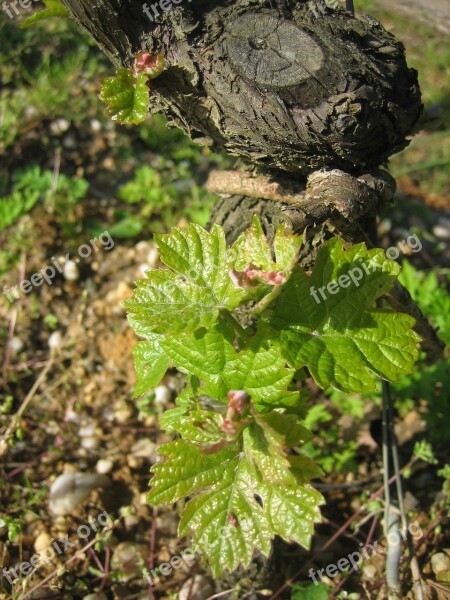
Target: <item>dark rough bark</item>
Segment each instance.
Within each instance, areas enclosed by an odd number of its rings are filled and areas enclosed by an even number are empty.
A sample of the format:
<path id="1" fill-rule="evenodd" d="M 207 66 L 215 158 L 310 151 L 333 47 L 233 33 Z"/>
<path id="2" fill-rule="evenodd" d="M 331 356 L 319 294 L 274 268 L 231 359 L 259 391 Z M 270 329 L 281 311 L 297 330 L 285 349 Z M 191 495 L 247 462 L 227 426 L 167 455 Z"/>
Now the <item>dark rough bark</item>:
<path id="1" fill-rule="evenodd" d="M 391 154 L 407 145 L 406 137 L 417 119 L 421 108 L 416 72 L 407 68 L 403 47 L 372 18 L 362 15 L 354 18 L 343 10 L 332 10 L 319 0 L 308 2 L 287 0 L 183 1 L 178 7 L 164 13 L 152 23 L 144 14 L 141 3 L 135 0 L 63 0 L 79 23 L 89 32 L 117 66 L 130 66 L 135 53 L 143 48 L 163 52 L 168 67 L 160 77 L 152 82 L 152 110 L 165 112 L 172 121 L 194 139 L 266 167 L 304 174 L 323 166 L 334 167 L 353 172 L 377 166 Z"/>

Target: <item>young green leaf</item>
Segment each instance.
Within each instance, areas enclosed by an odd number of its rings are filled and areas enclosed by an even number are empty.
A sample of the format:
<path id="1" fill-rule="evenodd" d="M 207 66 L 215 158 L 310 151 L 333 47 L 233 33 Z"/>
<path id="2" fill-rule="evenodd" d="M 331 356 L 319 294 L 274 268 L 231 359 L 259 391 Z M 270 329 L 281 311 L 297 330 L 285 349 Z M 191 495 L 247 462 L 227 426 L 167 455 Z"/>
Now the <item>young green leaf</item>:
<path id="1" fill-rule="evenodd" d="M 294 486 L 296 483 L 295 477 L 290 470 L 290 465 L 288 457 L 285 453 L 287 445 L 286 437 L 282 433 L 272 428 L 264 418 L 254 412 L 254 423 L 244 433 L 244 441 L 246 441 L 248 450 L 247 456 L 249 460 L 262 475 L 266 482 L 276 485 L 283 485 Z"/>
<path id="2" fill-rule="evenodd" d="M 22 192 L 18 191 L 14 191 L 10 196 L 0 198 L 0 231 L 10 226 L 18 219 L 32 209 L 39 199 L 40 195 L 39 191 L 35 191 L 27 189 Z"/>
<path id="3" fill-rule="evenodd" d="M 237 271 L 242 271 L 247 265 L 252 264 L 262 270 L 266 271 L 285 272 L 286 280 L 296 263 L 302 240 L 301 236 L 286 233 L 283 225 L 277 229 L 273 244 L 275 260 L 273 260 L 271 247 L 262 229 L 260 222 L 254 215 L 251 227 L 239 237 L 233 248 L 236 255 L 236 261 L 234 267 Z"/>
<path id="4" fill-rule="evenodd" d="M 281 226 L 277 229 L 273 243 L 273 253 L 270 245 L 263 231 L 258 218 L 254 215 L 251 227 L 239 237 L 232 249 L 234 257 L 234 264 L 231 273 L 236 286 L 246 289 L 248 296 L 258 303 L 252 309 L 253 314 L 260 314 L 271 304 L 278 295 L 283 284 L 288 280 L 297 261 L 300 247 L 302 242 L 302 237 L 286 233 L 284 226 Z"/>
<path id="5" fill-rule="evenodd" d="M 298 392 L 292 392 L 287 389 L 296 371 L 286 367 L 286 361 L 278 344 L 263 343 L 260 338 L 256 338 L 249 347 L 238 353 L 233 346 L 230 332 L 224 324 L 217 323 L 207 331 L 200 331 L 195 335 L 185 335 L 168 337 L 160 344 L 173 364 L 180 369 L 195 375 L 204 383 L 204 392 L 225 403 L 229 390 L 244 390 L 251 398 L 258 408 L 271 407 L 275 404 L 280 407 L 300 406 L 300 396 Z"/>
<path id="6" fill-rule="evenodd" d="M 326 243 L 319 251 L 315 267 L 310 278 L 298 266 L 279 296 L 270 321 L 275 336 L 279 336 L 284 354 L 292 366 L 296 368 L 307 366 L 317 383 L 322 387 L 333 386 L 344 391 L 362 392 L 375 389 L 376 375 L 394 381 L 404 374 L 410 372 L 418 355 L 417 344 L 419 338 L 412 330 L 414 321 L 411 317 L 388 310 L 372 309 L 375 299 L 390 289 L 399 271 L 398 264 L 385 258 L 382 250 L 377 249 L 368 251 L 362 243 L 344 252 L 340 239 L 333 239 Z"/>
<path id="7" fill-rule="evenodd" d="M 321 495 L 309 485 L 298 485 L 296 478 L 290 471 L 287 459 L 283 455 L 282 438 L 256 423 L 246 429 L 241 441 L 209 456 L 190 443 L 180 439 L 165 445 L 159 450 L 166 459 L 153 467 L 152 489 L 149 495 L 149 502 L 154 504 L 171 503 L 188 495 L 197 494 L 186 505 L 180 525 L 180 536 L 192 531 L 197 545 L 206 551 L 214 576 L 219 576 L 225 568 L 233 570 L 241 563 L 247 567 L 256 547 L 267 556 L 270 551 L 272 538 L 277 534 L 289 541 L 295 541 L 304 546 L 309 547 L 314 525 L 320 518 L 318 507 L 322 500 Z M 271 452 L 265 454 L 268 445 Z"/>
<path id="8" fill-rule="evenodd" d="M 223 230 L 216 225 L 209 233 L 197 225 L 191 224 L 187 229 L 173 228 L 172 233 L 155 236 L 160 252 L 161 260 L 171 269 L 148 271 L 146 280 L 140 280 L 132 298 L 124 304 L 128 307 L 129 319 L 137 334 L 146 337 L 153 332 L 170 335 L 186 331 L 192 332 L 200 328 L 211 326 L 217 319 L 221 309 L 231 310 L 237 307 L 246 296 L 245 292 L 234 285 L 229 274 L 229 262 Z"/>
<path id="9" fill-rule="evenodd" d="M 330 597 L 331 587 L 321 582 L 316 581 L 303 584 L 295 584 L 292 589 L 292 592 L 290 600 L 329 600 Z"/>
<path id="10" fill-rule="evenodd" d="M 43 0 L 44 4 L 46 8 L 34 14 L 23 21 L 20 26 L 22 30 L 42 20 L 54 17 L 69 17 L 69 14 L 66 8 L 62 5 L 61 0 Z"/>
<path id="11" fill-rule="evenodd" d="M 121 124 L 132 125 L 138 124 L 144 121 L 148 113 L 149 105 L 149 90 L 147 86 L 147 76 L 143 73 L 134 74 L 132 70 L 128 69 L 118 69 L 115 76 L 106 79 L 102 82 L 101 91 L 99 97 L 107 105 L 106 114 Z"/>
<path id="12" fill-rule="evenodd" d="M 147 392 L 149 389 L 157 386 L 168 369 L 170 362 L 164 352 L 161 348 L 159 342 L 159 336 L 155 335 L 148 341 L 144 342 L 140 342 L 134 347 L 133 352 L 135 363 L 136 377 L 137 379 L 133 397 L 135 398 Z"/>

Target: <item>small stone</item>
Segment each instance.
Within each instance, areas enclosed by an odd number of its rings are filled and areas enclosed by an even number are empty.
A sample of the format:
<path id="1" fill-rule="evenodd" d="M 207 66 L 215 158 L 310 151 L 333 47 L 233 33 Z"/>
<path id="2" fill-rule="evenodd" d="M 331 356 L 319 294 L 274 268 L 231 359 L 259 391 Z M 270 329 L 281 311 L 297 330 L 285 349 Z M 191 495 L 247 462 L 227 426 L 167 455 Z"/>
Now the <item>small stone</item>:
<path id="1" fill-rule="evenodd" d="M 134 256 L 131 258 L 134 258 L 136 262 L 146 262 L 146 258 L 151 247 L 151 243 L 143 240 L 137 243 L 133 248 L 134 252 Z"/>
<path id="2" fill-rule="evenodd" d="M 111 568 L 119 573 L 120 573 L 122 580 L 127 581 L 133 578 L 142 576 L 143 570 L 146 564 L 148 557 L 149 550 L 147 546 L 143 544 L 133 544 L 129 542 L 122 542 L 114 549 L 111 561 Z"/>
<path id="3" fill-rule="evenodd" d="M 146 277 L 146 273 L 151 270 L 151 268 L 149 264 L 145 263 L 141 264 L 140 264 L 138 268 L 138 276 L 142 278 L 145 277 Z"/>
<path id="4" fill-rule="evenodd" d="M 142 458 L 139 458 L 134 456 L 128 455 L 127 458 L 127 462 L 130 469 L 141 469 L 143 466 L 144 462 Z"/>
<path id="5" fill-rule="evenodd" d="M 75 149 L 77 147 L 77 143 L 75 138 L 73 135 L 69 134 L 63 138 L 62 144 L 66 149 L 71 150 Z"/>
<path id="6" fill-rule="evenodd" d="M 115 419 L 115 412 L 113 408 L 109 406 L 103 408 L 102 412 L 102 416 L 105 421 L 109 422 L 113 422 Z"/>
<path id="7" fill-rule="evenodd" d="M 116 166 L 114 160 L 111 156 L 108 156 L 103 160 L 102 165 L 103 169 L 108 170 L 115 170 Z"/>
<path id="8" fill-rule="evenodd" d="M 136 515 L 128 515 L 124 517 L 124 522 L 126 530 L 130 530 L 139 525 L 140 520 L 139 519 Z"/>
<path id="9" fill-rule="evenodd" d="M 56 516 L 53 521 L 53 524 L 56 531 L 61 533 L 63 534 L 67 533 L 68 529 L 68 527 L 66 517 L 62 516 Z"/>
<path id="10" fill-rule="evenodd" d="M 34 548 L 37 553 L 40 553 L 51 545 L 53 539 L 47 532 L 43 532 L 39 534 L 35 540 L 34 544 Z"/>
<path id="11" fill-rule="evenodd" d="M 79 436 L 82 437 L 92 437 L 96 432 L 96 425 L 95 421 L 88 421 L 83 424 L 79 429 Z"/>
<path id="12" fill-rule="evenodd" d="M 38 109 L 36 107 L 32 106 L 27 106 L 24 111 L 24 117 L 30 120 L 39 117 L 40 114 Z"/>
<path id="13" fill-rule="evenodd" d="M 364 578 L 370 581 L 374 580 L 378 574 L 378 570 L 375 564 L 367 564 L 365 565 L 364 565 L 362 570 L 363 572 Z"/>
<path id="14" fill-rule="evenodd" d="M 156 268 L 159 262 L 159 254 L 158 250 L 156 246 L 152 245 L 148 253 L 147 258 L 147 262 L 151 268 Z"/>
<path id="15" fill-rule="evenodd" d="M 127 404 L 123 402 L 119 408 L 114 411 L 114 417 L 116 422 L 120 424 L 125 424 L 130 421 L 133 416 L 133 411 L 131 407 Z"/>
<path id="16" fill-rule="evenodd" d="M 386 234 L 390 232 L 392 228 L 392 221 L 389 219 L 382 219 L 379 224 L 378 227 L 378 235 L 381 236 Z"/>
<path id="17" fill-rule="evenodd" d="M 176 535 L 178 524 L 172 513 L 166 513 L 157 517 L 156 522 L 158 531 L 170 536 L 172 535 Z"/>
<path id="18" fill-rule="evenodd" d="M 156 387 L 154 392 L 155 394 L 155 398 L 154 403 L 157 409 L 162 409 L 166 408 L 171 399 L 172 395 L 170 390 L 166 385 L 161 385 Z"/>
<path id="19" fill-rule="evenodd" d="M 67 120 L 63 118 L 58 118 L 50 124 L 50 131 L 52 135 L 59 136 L 66 132 L 70 127 L 70 122 Z"/>
<path id="20" fill-rule="evenodd" d="M 80 442 L 80 446 L 86 450 L 97 450 L 100 445 L 100 441 L 98 437 L 83 437 Z"/>
<path id="21" fill-rule="evenodd" d="M 94 490 L 101 487 L 107 487 L 110 483 L 110 479 L 105 475 L 81 473 L 67 473 L 60 476 L 55 480 L 50 489 L 49 507 L 52 512 L 57 515 L 64 515 L 69 514 L 77 508 L 89 495 Z"/>
<path id="22" fill-rule="evenodd" d="M 450 239 L 450 228 L 441 225 L 437 225 L 433 227 L 433 233 L 437 238 L 442 239 Z"/>
<path id="23" fill-rule="evenodd" d="M 118 286 L 109 292 L 106 296 L 105 300 L 107 304 L 113 306 L 113 311 L 115 314 L 119 314 L 125 310 L 123 305 L 124 301 L 130 298 L 132 294 L 131 288 L 122 280 L 118 285 Z"/>
<path id="24" fill-rule="evenodd" d="M 97 473 L 102 474 L 107 474 L 112 471 L 114 465 L 112 461 L 108 459 L 100 459 L 97 463 L 96 465 L 96 469 Z"/>
<path id="25" fill-rule="evenodd" d="M 437 581 L 445 582 L 450 584 L 450 559 L 448 555 L 444 552 L 440 552 L 435 554 L 431 558 L 431 563 L 432 569 L 436 577 Z"/>
<path id="26" fill-rule="evenodd" d="M 67 422 L 78 424 L 80 421 L 80 415 L 79 415 L 73 410 L 69 410 L 66 414 L 66 418 Z"/>
<path id="27" fill-rule="evenodd" d="M 56 350 L 54 351 L 61 349 L 63 346 L 63 338 L 62 333 L 58 330 L 56 331 L 55 331 L 49 336 L 48 341 L 48 345 L 51 350 Z"/>
<path id="28" fill-rule="evenodd" d="M 131 447 L 131 452 L 134 457 L 150 459 L 153 463 L 157 448 L 156 444 L 147 438 L 139 440 Z"/>
<path id="29" fill-rule="evenodd" d="M 14 356 L 18 354 L 23 350 L 24 344 L 22 340 L 18 337 L 14 336 L 10 341 L 9 346 L 11 350 L 12 355 Z"/>
<path id="30" fill-rule="evenodd" d="M 79 270 L 77 265 L 74 261 L 68 260 L 64 266 L 63 273 L 64 276 L 67 281 L 77 281 L 79 278 Z"/>
<path id="31" fill-rule="evenodd" d="M 187 600 L 191 599 L 200 600 L 205 600 L 214 593 L 214 591 L 208 579 L 201 575 L 195 575 L 194 577 L 187 580 L 182 587 L 178 595 L 178 600 Z"/>
<path id="32" fill-rule="evenodd" d="M 90 126 L 91 130 L 95 133 L 98 133 L 101 129 L 101 122 L 97 119 L 91 119 L 90 122 Z"/>

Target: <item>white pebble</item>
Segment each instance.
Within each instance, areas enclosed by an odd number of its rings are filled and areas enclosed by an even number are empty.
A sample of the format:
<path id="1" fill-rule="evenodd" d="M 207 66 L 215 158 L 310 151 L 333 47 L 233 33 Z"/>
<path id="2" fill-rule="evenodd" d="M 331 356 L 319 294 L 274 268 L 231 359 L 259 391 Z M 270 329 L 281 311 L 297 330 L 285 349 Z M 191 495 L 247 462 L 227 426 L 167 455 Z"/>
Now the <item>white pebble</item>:
<path id="1" fill-rule="evenodd" d="M 78 432 L 80 437 L 93 437 L 96 431 L 96 425 L 95 421 L 87 421 L 89 422 L 84 422 L 82 426 L 79 428 L 79 432 Z"/>
<path id="2" fill-rule="evenodd" d="M 442 239 L 449 239 L 450 237 L 450 228 L 441 225 L 437 225 L 433 227 L 433 233 L 437 238 Z"/>
<path id="3" fill-rule="evenodd" d="M 188 600 L 191 598 L 195 598 L 195 600 L 206 600 L 213 592 L 212 586 L 206 577 L 199 575 L 195 575 L 193 578 L 189 579 L 184 583 L 179 592 L 178 596 L 178 600 Z"/>
<path id="4" fill-rule="evenodd" d="M 22 350 L 24 346 L 23 341 L 19 338 L 15 336 L 10 341 L 9 346 L 11 350 L 11 352 L 13 356 L 19 354 Z"/>
<path id="5" fill-rule="evenodd" d="M 39 117 L 39 111 L 36 107 L 32 106 L 29 106 L 25 108 L 24 112 L 24 116 L 28 119 L 30 119 L 30 120 L 34 118 Z"/>
<path id="6" fill-rule="evenodd" d="M 148 559 L 148 546 L 144 544 L 140 544 L 128 542 L 120 542 L 114 549 L 111 559 L 111 564 L 112 570 L 120 572 L 122 580 L 126 581 L 142 576 L 142 566 Z"/>
<path id="7" fill-rule="evenodd" d="M 147 261 L 150 267 L 152 268 L 156 268 L 158 264 L 159 258 L 159 254 L 158 250 L 155 246 L 151 246 L 147 256 Z"/>
<path id="8" fill-rule="evenodd" d="M 154 463 L 154 458 L 156 453 L 157 445 L 153 442 L 147 438 L 139 440 L 131 447 L 131 452 L 134 457 L 150 459 Z"/>
<path id="9" fill-rule="evenodd" d="M 168 377 L 166 381 L 166 384 L 169 389 L 173 392 L 178 392 L 178 391 L 180 387 L 180 382 L 174 377 Z"/>
<path id="10" fill-rule="evenodd" d="M 392 223 L 390 219 L 385 219 L 381 220 L 378 226 L 378 234 L 381 236 L 386 234 L 390 232 L 392 228 Z"/>
<path id="11" fill-rule="evenodd" d="M 69 514 L 77 508 L 89 495 L 92 490 L 109 485 L 110 480 L 106 475 L 79 473 L 67 473 L 60 476 L 55 480 L 50 489 L 49 502 L 50 510 L 57 515 L 65 515 Z"/>
<path id="12" fill-rule="evenodd" d="M 149 242 L 142 240 L 137 243 L 134 248 L 136 252 L 140 255 L 144 254 L 149 251 L 148 250 L 150 246 Z"/>
<path id="13" fill-rule="evenodd" d="M 58 350 L 62 348 L 63 346 L 63 337 L 60 331 L 56 331 L 52 332 L 48 339 L 48 345 L 51 350 Z"/>
<path id="14" fill-rule="evenodd" d="M 147 272 L 152 269 L 151 268 L 149 264 L 145 263 L 139 265 L 138 272 L 140 277 L 146 277 L 146 272 Z"/>
<path id="15" fill-rule="evenodd" d="M 172 396 L 170 389 L 164 385 L 160 385 L 155 388 L 155 398 L 154 402 L 156 407 L 161 408 L 165 408 L 170 401 Z"/>
<path id="16" fill-rule="evenodd" d="M 63 139 L 62 143 L 63 147 L 69 150 L 74 149 L 76 148 L 77 144 L 76 140 L 74 136 L 70 134 L 67 134 Z"/>
<path id="17" fill-rule="evenodd" d="M 70 122 L 67 120 L 63 118 L 58 118 L 50 124 L 50 130 L 51 134 L 57 136 L 57 135 L 61 135 L 67 131 L 70 127 Z"/>
<path id="18" fill-rule="evenodd" d="M 68 260 L 64 266 L 63 272 L 64 276 L 67 281 L 75 281 L 79 279 L 79 270 L 77 265 L 74 261 Z"/>
<path id="19" fill-rule="evenodd" d="M 99 132 L 101 129 L 101 122 L 97 119 L 91 119 L 90 124 L 91 130 L 95 133 Z"/>
<path id="20" fill-rule="evenodd" d="M 96 469 L 97 473 L 102 474 L 106 474 L 112 471 L 113 467 L 113 463 L 111 460 L 107 459 L 101 459 L 97 462 L 96 467 Z"/>
<path id="21" fill-rule="evenodd" d="M 77 425 L 80 421 L 81 417 L 75 411 L 71 410 L 70 410 L 66 412 L 66 418 L 67 422 L 76 423 Z"/>
<path id="22" fill-rule="evenodd" d="M 100 441 L 98 437 L 83 437 L 80 443 L 81 447 L 87 450 L 93 450 L 97 449 L 100 445 Z"/>
<path id="23" fill-rule="evenodd" d="M 39 553 L 50 546 L 53 539 L 47 532 L 43 532 L 39 534 L 35 540 L 34 544 L 34 548 L 37 553 Z"/>

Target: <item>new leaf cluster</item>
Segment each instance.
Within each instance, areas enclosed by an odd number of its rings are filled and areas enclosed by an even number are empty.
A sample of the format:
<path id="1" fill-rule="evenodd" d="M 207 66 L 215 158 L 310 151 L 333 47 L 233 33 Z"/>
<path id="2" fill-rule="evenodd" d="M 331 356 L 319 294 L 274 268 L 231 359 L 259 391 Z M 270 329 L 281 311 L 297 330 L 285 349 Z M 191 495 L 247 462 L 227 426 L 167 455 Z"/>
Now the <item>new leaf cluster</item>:
<path id="1" fill-rule="evenodd" d="M 214 574 L 248 564 L 256 547 L 267 556 L 275 534 L 309 548 L 314 525 L 320 518 L 321 496 L 309 482 L 322 473 L 312 460 L 300 454 L 302 444 L 312 436 L 300 423 L 305 410 L 305 394 L 297 389 L 294 375 L 305 367 L 321 387 L 331 386 L 344 391 L 371 391 L 379 377 L 395 381 L 410 371 L 417 356 L 418 337 L 412 330 L 413 318 L 389 310 L 374 308 L 376 299 L 392 287 L 400 269 L 397 264 L 385 258 L 382 249 L 368 250 L 362 243 L 346 251 L 336 238 L 322 245 L 312 274 L 305 273 L 296 263 L 303 238 L 278 230 L 271 247 L 256 217 L 250 229 L 227 249 L 223 230 L 216 224 L 209 233 L 198 225 L 173 229 L 170 234 L 156 236 L 161 259 L 167 268 L 148 271 L 127 303 L 129 319 L 136 334 L 145 339 L 134 348 L 137 375 L 136 398 L 158 384 L 168 369 L 174 367 L 187 375 L 187 387 L 177 400 L 177 406 L 162 415 L 161 426 L 180 437 L 158 449 L 164 460 L 153 467 L 149 503 L 170 504 L 189 496 L 181 518 L 179 534 L 193 533 L 197 546 L 207 554 Z M 319 287 L 347 272 L 360 260 L 377 262 L 377 269 L 367 275 L 359 286 L 343 288 L 318 305 L 310 293 L 311 286 Z M 248 400 L 240 412 L 233 411 L 230 398 L 237 394 Z M 247 325 L 243 327 L 235 310 L 244 305 Z M 217 530 L 225 532 L 217 539 Z"/>

